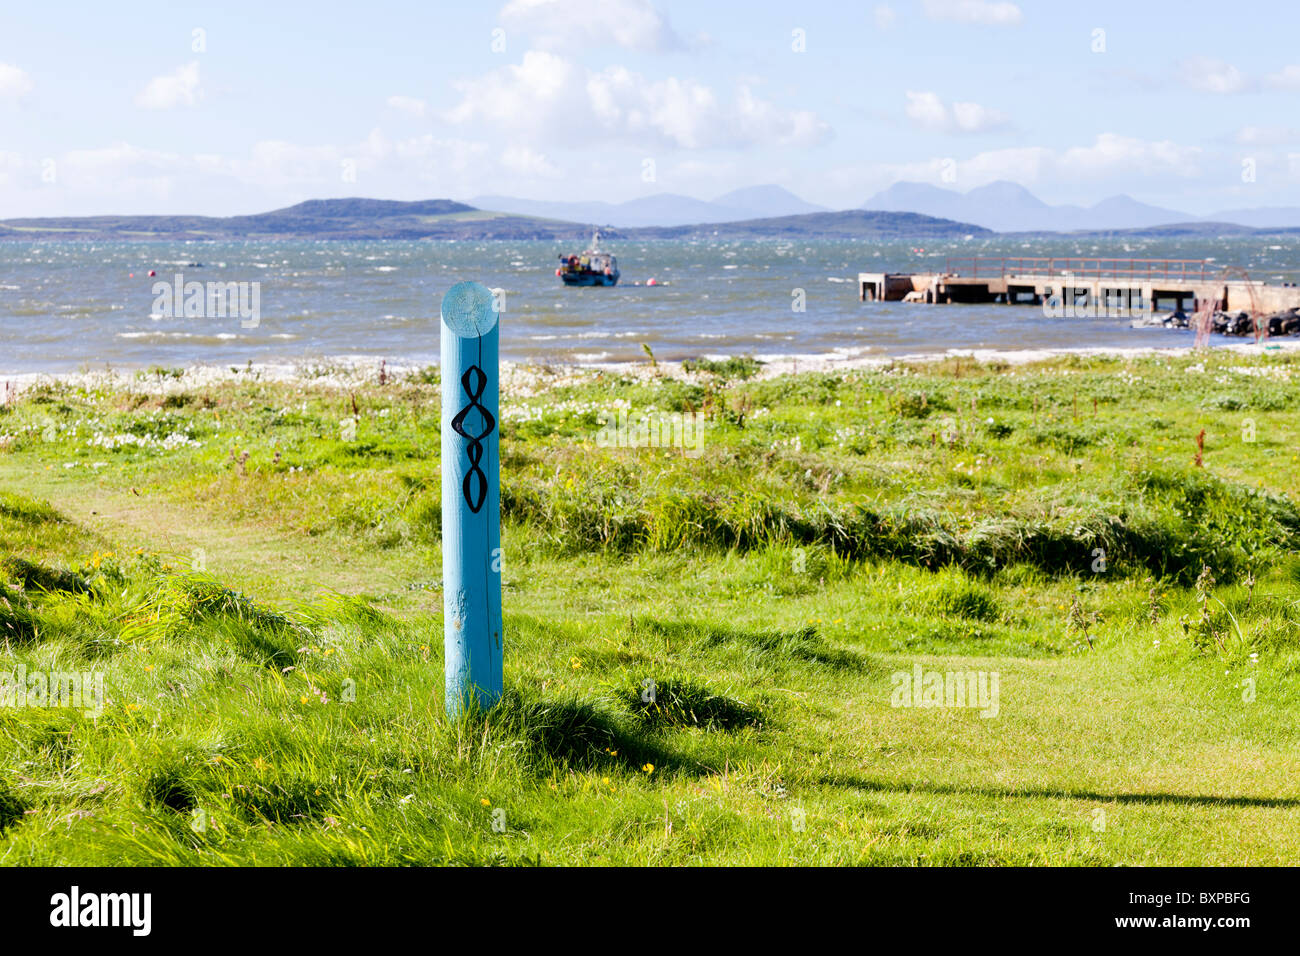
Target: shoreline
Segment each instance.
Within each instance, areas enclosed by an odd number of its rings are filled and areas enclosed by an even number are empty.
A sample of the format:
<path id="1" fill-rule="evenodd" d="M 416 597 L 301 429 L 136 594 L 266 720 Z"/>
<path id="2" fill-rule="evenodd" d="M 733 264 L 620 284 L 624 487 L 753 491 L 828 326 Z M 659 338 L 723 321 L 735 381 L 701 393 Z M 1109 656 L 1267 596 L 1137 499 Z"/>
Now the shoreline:
<path id="1" fill-rule="evenodd" d="M 150 373 L 160 366 L 134 367 L 108 365 L 68 372 L 25 371 L 0 373 L 6 401 L 38 386 L 56 383 L 162 393 L 235 381 L 251 375 L 258 381 L 332 388 L 344 388 L 379 384 L 381 366 L 387 379 L 398 382 L 430 367 L 431 363 L 413 364 L 359 356 L 330 356 L 283 362 L 252 363 L 245 365 L 198 363 L 168 369 L 168 374 Z M 1022 365 L 1071 357 L 1134 359 L 1157 357 L 1186 357 L 1218 353 L 1250 355 L 1300 351 L 1300 339 L 1291 338 L 1216 345 L 1199 352 L 1189 347 L 1105 347 L 989 349 L 952 349 L 936 352 L 846 356 L 834 353 L 757 357 L 763 364 L 751 380 L 760 380 L 795 374 L 872 369 L 899 363 L 926 364 L 964 357 L 980 364 L 995 363 Z M 553 384 L 599 371 L 641 379 L 668 377 L 689 380 L 700 374 L 686 371 L 681 360 L 660 360 L 655 367 L 648 361 L 554 363 L 502 360 L 502 384 L 507 388 L 546 381 Z M 705 356 L 714 360 L 730 357 L 722 353 Z"/>

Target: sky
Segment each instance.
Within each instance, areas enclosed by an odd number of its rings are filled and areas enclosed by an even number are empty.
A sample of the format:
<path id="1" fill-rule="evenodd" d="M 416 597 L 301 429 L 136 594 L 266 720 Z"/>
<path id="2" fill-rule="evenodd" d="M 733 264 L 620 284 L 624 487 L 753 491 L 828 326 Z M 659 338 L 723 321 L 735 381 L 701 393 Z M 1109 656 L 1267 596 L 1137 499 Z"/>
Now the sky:
<path id="1" fill-rule="evenodd" d="M 469 199 L 482 194 L 621 201 L 666 191 L 710 199 L 737 187 L 774 183 L 828 208 L 853 208 L 895 181 L 918 181 L 963 191 L 1001 178 L 1021 183 L 1049 202 L 1090 204 L 1116 194 L 1201 215 L 1231 208 L 1300 204 L 1300 53 L 1290 4 L 891 0 L 887 3 L 642 0 L 403 2 L 382 1 L 50 3 L 0 4 L 0 217 L 114 214 L 246 215 L 313 198 Z"/>

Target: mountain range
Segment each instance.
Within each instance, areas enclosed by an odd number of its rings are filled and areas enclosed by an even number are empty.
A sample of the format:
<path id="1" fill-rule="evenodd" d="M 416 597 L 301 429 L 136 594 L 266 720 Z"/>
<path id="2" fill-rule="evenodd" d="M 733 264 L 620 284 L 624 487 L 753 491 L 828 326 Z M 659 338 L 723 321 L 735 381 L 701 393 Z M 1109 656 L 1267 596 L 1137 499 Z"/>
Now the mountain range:
<path id="1" fill-rule="evenodd" d="M 1259 229 L 1300 227 L 1300 207 L 1264 207 L 1221 211 L 1202 217 L 1144 203 L 1122 194 L 1110 197 L 1090 206 L 1046 204 L 1021 185 L 1007 181 L 996 181 L 963 193 L 922 183 L 900 182 L 874 195 L 862 205 L 865 209 L 915 212 L 974 223 L 1000 232 L 1044 231 L 1057 232 L 1126 230 L 1185 224 L 1227 224 Z"/>
<path id="2" fill-rule="evenodd" d="M 869 198 L 859 208 L 872 211 L 909 212 L 976 225 L 999 232 L 1040 232 L 1111 231 L 1188 224 L 1225 224 L 1258 229 L 1300 227 L 1300 207 L 1267 207 L 1227 210 L 1203 217 L 1144 203 L 1125 195 L 1112 196 L 1090 206 L 1047 204 L 1021 185 L 1007 181 L 998 181 L 963 192 L 918 182 L 899 182 Z M 498 195 L 478 196 L 467 202 L 477 208 L 506 213 L 622 227 L 668 227 L 782 217 L 828 211 L 775 184 L 738 189 L 709 201 L 672 193 L 661 193 L 620 203 L 579 200 L 532 200 Z"/>
<path id="3" fill-rule="evenodd" d="M 671 193 L 662 193 L 618 203 L 599 201 L 532 200 L 498 195 L 478 196 L 468 200 L 468 204 L 481 209 L 513 214 L 621 227 L 652 227 L 724 222 L 777 217 L 830 211 L 825 207 L 807 202 L 780 186 L 762 185 L 734 190 L 709 201 Z"/>
<path id="4" fill-rule="evenodd" d="M 267 213 L 226 217 L 194 216 L 107 216 L 10 219 L 0 221 L 0 239 L 307 239 L 550 240 L 576 243 L 587 240 L 594 224 L 610 239 L 667 238 L 915 238 L 986 236 L 996 232 L 1203 236 L 1300 231 L 1300 207 L 1242 209 L 1198 218 L 1117 195 L 1089 207 L 1046 204 L 1016 183 L 996 182 L 964 193 L 917 183 L 898 183 L 870 198 L 863 208 L 833 212 L 806 202 L 781 187 L 767 186 L 736 190 L 709 202 L 669 193 L 621 203 L 514 200 L 507 197 L 480 197 L 474 205 L 445 199 L 402 201 L 355 198 L 311 200 Z"/>

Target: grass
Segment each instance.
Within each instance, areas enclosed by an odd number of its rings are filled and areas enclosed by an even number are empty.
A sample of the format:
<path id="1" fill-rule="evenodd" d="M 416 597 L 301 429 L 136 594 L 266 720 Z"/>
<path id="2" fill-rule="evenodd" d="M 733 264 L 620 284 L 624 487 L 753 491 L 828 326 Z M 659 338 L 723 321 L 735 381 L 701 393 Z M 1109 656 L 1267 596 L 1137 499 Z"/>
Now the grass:
<path id="1" fill-rule="evenodd" d="M 0 411 L 0 674 L 102 673 L 103 708 L 0 705 L 0 861 L 10 865 L 763 864 L 1293 864 L 1300 860 L 1296 710 L 1300 700 L 1300 403 L 1291 356 L 1212 353 L 1177 359 L 1074 358 L 1021 367 L 951 362 L 766 378 L 751 360 L 700 364 L 684 376 L 518 369 L 503 388 L 502 447 L 506 695 L 496 709 L 450 724 L 443 715 L 437 372 L 341 384 L 329 369 L 300 383 L 269 382 L 250 369 L 215 382 L 160 368 L 132 380 L 45 384 Z M 998 672 L 998 716 L 967 708 L 891 707 L 895 674 Z M 596 435 L 620 407 L 636 417 L 696 411 L 707 421 L 703 450 L 603 447 Z M 1192 463 L 1204 427 L 1204 468 Z"/>

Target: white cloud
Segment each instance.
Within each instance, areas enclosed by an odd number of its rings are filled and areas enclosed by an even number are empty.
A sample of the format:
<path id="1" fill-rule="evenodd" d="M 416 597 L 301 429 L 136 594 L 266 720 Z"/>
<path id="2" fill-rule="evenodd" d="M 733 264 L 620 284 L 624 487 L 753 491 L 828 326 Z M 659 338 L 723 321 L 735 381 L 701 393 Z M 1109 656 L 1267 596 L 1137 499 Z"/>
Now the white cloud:
<path id="1" fill-rule="evenodd" d="M 29 75 L 19 67 L 9 64 L 0 62 L 0 100 L 9 99 L 19 99 L 32 91 L 34 84 Z"/>
<path id="2" fill-rule="evenodd" d="M 57 185 L 42 184 L 43 157 L 0 151 L 0 200 L 11 216 L 108 213 L 227 213 L 264 211 L 304 199 L 344 195 L 386 195 L 424 198 L 471 195 L 517 171 L 494 157 L 486 144 L 427 135 L 405 139 L 390 139 L 377 129 L 359 141 L 337 144 L 303 144 L 277 140 L 260 141 L 239 154 L 184 153 L 155 150 L 120 141 L 91 149 L 70 150 L 52 158 L 58 173 Z M 357 173 L 356 182 L 345 181 L 342 174 L 345 159 Z M 533 159 L 534 171 L 545 166 Z"/>
<path id="3" fill-rule="evenodd" d="M 1290 64 L 1279 71 L 1267 75 L 1264 80 L 1265 85 L 1271 88 L 1290 90 L 1300 89 L 1300 65 Z"/>
<path id="4" fill-rule="evenodd" d="M 420 99 L 403 95 L 392 95 L 387 100 L 388 107 L 415 117 L 424 117 L 427 112 L 427 103 Z"/>
<path id="5" fill-rule="evenodd" d="M 435 180 L 443 173 L 459 174 L 481 165 L 486 152 L 485 145 L 454 139 L 441 139 L 430 134 L 394 140 L 375 128 L 362 140 L 345 144 L 319 144 L 307 145 L 278 140 L 261 141 L 254 144 L 248 157 L 230 160 L 223 172 L 247 184 L 265 187 L 309 186 L 319 192 L 328 192 L 344 183 L 342 176 L 345 167 L 356 174 L 357 182 L 347 184 L 351 192 L 365 191 L 361 186 L 378 180 L 419 178 L 426 181 Z"/>
<path id="6" fill-rule="evenodd" d="M 1183 83 L 1193 89 L 1214 94 L 1232 94 L 1242 92 L 1250 88 L 1252 84 L 1234 65 L 1218 59 L 1200 56 L 1183 59 L 1178 65 L 1178 71 Z"/>
<path id="7" fill-rule="evenodd" d="M 560 175 L 559 169 L 543 154 L 522 146 L 510 146 L 503 151 L 500 160 L 502 168 L 514 174 L 540 178 L 554 178 Z"/>
<path id="8" fill-rule="evenodd" d="M 16 152 L 0 150 L 0 187 L 5 187 L 14 183 L 17 178 L 22 176 L 27 165 L 23 156 Z"/>
<path id="9" fill-rule="evenodd" d="M 682 48 L 685 44 L 662 13 L 648 0 L 601 0 L 576 6 L 569 0 L 509 0 L 499 17 L 506 26 L 532 35 L 535 45 L 543 49 L 584 48 L 613 44 L 631 50 L 658 52 Z"/>
<path id="10" fill-rule="evenodd" d="M 1151 141 L 1109 133 L 1099 134 L 1091 146 L 1071 148 L 1060 154 L 1057 171 L 1063 176 L 1094 179 L 1116 175 L 1194 177 L 1200 173 L 1199 162 L 1202 151 L 1199 147 L 1182 146 L 1169 140 Z"/>
<path id="11" fill-rule="evenodd" d="M 1058 149 L 1041 146 L 1018 147 L 980 152 L 963 159 L 939 157 L 905 163 L 858 164 L 826 170 L 818 180 L 821 186 L 842 192 L 868 194 L 900 181 L 922 182 L 962 191 L 1004 179 L 1031 187 L 1087 184 L 1088 192 L 1131 191 L 1145 186 L 1165 189 L 1172 179 L 1190 181 L 1202 176 L 1201 148 L 1183 146 L 1167 140 L 1147 141 L 1104 132 L 1087 145 Z M 955 169 L 956 181 L 945 181 L 944 174 Z"/>
<path id="12" fill-rule="evenodd" d="M 740 83 L 731 101 L 723 101 L 711 88 L 689 79 L 650 80 L 621 66 L 594 72 L 563 57 L 544 51 L 528 51 L 520 62 L 456 84 L 462 99 L 444 118 L 453 123 L 485 122 L 528 142 L 544 140 L 564 145 L 598 142 L 624 142 L 644 148 L 662 146 L 686 148 L 735 147 L 759 145 L 811 145 L 826 139 L 830 128 L 810 110 L 786 110 L 760 98 L 748 83 Z"/>
<path id="13" fill-rule="evenodd" d="M 905 114 L 916 124 L 924 128 L 945 132 L 978 133 L 997 129 L 1009 125 L 1009 118 L 1002 112 L 971 102 L 955 102 L 949 107 L 933 92 L 921 92 L 908 90 L 906 94 Z"/>
<path id="14" fill-rule="evenodd" d="M 873 13 L 875 24 L 878 30 L 887 30 L 894 26 L 897 20 L 897 15 L 893 8 L 886 4 L 879 4 L 875 6 Z"/>
<path id="15" fill-rule="evenodd" d="M 934 129 L 944 129 L 951 121 L 950 113 L 936 94 L 928 92 L 907 91 L 905 111 L 908 118 L 922 127 Z"/>
<path id="16" fill-rule="evenodd" d="M 1023 18 L 1022 10 L 1013 2 L 987 2 L 987 0 L 924 0 L 923 7 L 926 15 L 930 20 L 1001 26 L 1021 24 Z"/>
<path id="17" fill-rule="evenodd" d="M 136 106 L 147 109 L 165 110 L 183 106 L 192 107 L 196 102 L 200 94 L 199 86 L 200 82 L 198 61 L 193 61 L 170 74 L 154 77 L 135 98 Z"/>
<path id="18" fill-rule="evenodd" d="M 1263 146 L 1273 146 L 1300 141 L 1300 129 L 1294 127 L 1274 126 L 1259 126 L 1247 125 L 1238 129 L 1234 137 L 1235 142 L 1242 145 Z"/>

